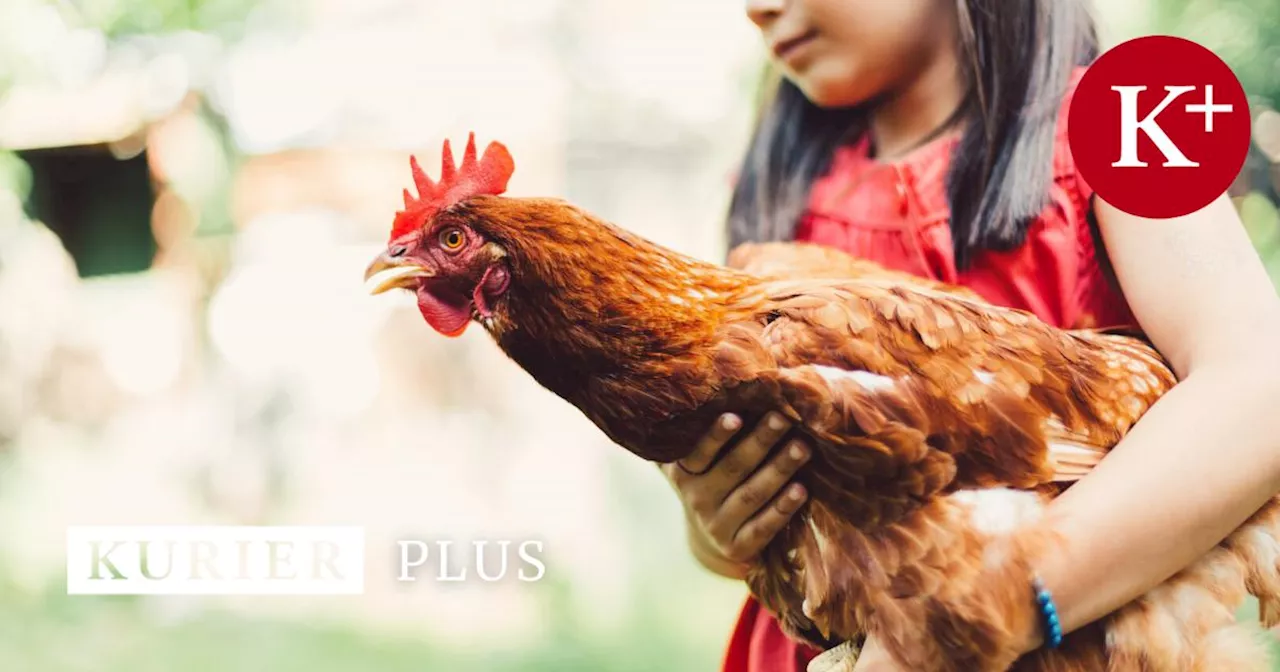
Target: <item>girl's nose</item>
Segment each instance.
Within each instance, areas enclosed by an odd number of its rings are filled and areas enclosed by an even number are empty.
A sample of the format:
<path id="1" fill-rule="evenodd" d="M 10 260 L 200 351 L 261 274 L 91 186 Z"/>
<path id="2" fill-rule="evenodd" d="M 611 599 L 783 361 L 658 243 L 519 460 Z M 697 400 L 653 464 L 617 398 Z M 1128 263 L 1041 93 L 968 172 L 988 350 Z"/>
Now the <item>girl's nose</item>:
<path id="1" fill-rule="evenodd" d="M 774 22 L 783 11 L 786 0 L 746 0 L 745 9 L 750 20 L 760 28 L 764 29 Z"/>

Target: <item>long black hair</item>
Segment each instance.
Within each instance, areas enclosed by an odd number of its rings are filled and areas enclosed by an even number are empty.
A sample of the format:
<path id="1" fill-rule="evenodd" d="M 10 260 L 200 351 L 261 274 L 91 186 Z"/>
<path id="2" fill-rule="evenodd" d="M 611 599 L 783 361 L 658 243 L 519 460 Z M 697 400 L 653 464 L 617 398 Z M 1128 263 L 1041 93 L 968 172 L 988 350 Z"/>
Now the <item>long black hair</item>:
<path id="1" fill-rule="evenodd" d="M 1029 223 L 1045 208 L 1052 177 L 1052 157 L 1058 112 L 1074 67 L 1090 63 L 1097 56 L 1098 42 L 1087 0 L 958 0 L 960 64 L 967 82 L 967 94 L 955 118 L 962 131 L 946 180 L 956 264 L 964 269 L 979 250 L 1007 250 L 1022 244 Z M 835 148 L 867 132 L 867 111 L 864 106 L 824 109 L 810 102 L 794 84 L 780 79 L 763 109 L 747 151 L 732 198 L 728 220 L 730 245 L 748 241 L 789 240 L 806 205 L 812 183 L 828 169 Z"/>

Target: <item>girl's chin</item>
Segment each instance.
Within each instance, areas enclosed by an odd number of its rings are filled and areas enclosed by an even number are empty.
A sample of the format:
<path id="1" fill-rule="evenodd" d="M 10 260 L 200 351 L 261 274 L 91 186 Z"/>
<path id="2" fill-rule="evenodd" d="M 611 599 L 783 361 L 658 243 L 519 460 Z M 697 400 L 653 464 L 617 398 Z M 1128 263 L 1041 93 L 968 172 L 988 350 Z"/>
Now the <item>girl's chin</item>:
<path id="1" fill-rule="evenodd" d="M 853 84 L 858 79 L 844 68 L 822 67 L 827 64 L 816 63 L 800 72 L 787 72 L 787 78 L 797 86 L 807 99 L 816 106 L 824 108 L 836 108 L 857 105 L 869 99 L 868 95 Z"/>
<path id="2" fill-rule="evenodd" d="M 822 108 L 836 108 L 847 107 L 859 104 L 865 100 L 854 94 L 845 82 L 814 81 L 794 77 L 792 80 L 811 103 Z"/>

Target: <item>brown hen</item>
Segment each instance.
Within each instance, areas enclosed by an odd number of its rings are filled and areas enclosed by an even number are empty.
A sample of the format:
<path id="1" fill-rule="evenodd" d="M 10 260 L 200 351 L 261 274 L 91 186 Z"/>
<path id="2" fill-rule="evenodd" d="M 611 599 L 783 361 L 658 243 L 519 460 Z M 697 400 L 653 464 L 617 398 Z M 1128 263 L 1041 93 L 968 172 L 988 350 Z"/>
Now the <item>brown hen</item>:
<path id="1" fill-rule="evenodd" d="M 1266 670 L 1264 647 L 1232 615 L 1249 591 L 1269 602 L 1280 595 L 1280 510 L 1275 501 L 1199 562 L 1107 619 L 1068 636 L 1061 648 L 1016 659 L 1019 639 L 1039 626 L 1031 581 L 1038 560 L 1055 551 L 1056 540 L 1035 524 L 1049 499 L 1090 470 L 1176 379 L 1149 344 L 1127 335 L 1055 329 L 1029 314 L 984 303 L 968 291 L 898 274 L 818 248 L 779 244 L 738 250 L 733 260 L 758 275 L 695 260 L 645 240 L 560 200 L 501 198 L 513 164 L 505 149 L 494 142 L 478 161 L 473 141 L 456 171 L 446 144 L 444 178 L 435 184 L 413 163 L 420 198 L 407 194 L 386 252 L 372 264 L 366 277 L 389 271 L 376 290 L 411 288 L 427 321 L 442 334 L 459 335 L 471 319 L 480 322 L 506 353 L 545 387 L 580 409 L 613 440 L 644 459 L 667 463 L 685 457 L 719 414 L 734 411 L 748 421 L 779 409 L 815 450 L 797 479 L 812 493 L 808 504 L 768 546 L 747 577 L 751 590 L 794 637 L 816 632 L 842 641 L 873 633 L 905 670 Z"/>

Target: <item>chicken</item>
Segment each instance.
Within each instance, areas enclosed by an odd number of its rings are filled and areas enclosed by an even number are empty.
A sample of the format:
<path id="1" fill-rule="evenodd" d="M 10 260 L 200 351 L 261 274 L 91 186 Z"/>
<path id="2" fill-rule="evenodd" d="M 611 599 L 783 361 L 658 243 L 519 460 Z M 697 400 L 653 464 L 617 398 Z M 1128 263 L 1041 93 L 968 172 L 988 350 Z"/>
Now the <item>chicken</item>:
<path id="1" fill-rule="evenodd" d="M 1040 651 L 1016 660 L 1019 637 L 1040 627 L 1031 582 L 1035 568 L 1060 542 L 1035 523 L 1052 497 L 1089 471 L 1176 379 L 1159 354 L 1139 338 L 1099 331 L 1060 331 L 1026 313 L 986 304 L 966 292 L 823 255 L 855 276 L 826 270 L 815 277 L 764 277 L 700 261 L 661 247 L 558 199 L 502 197 L 514 164 L 505 147 L 492 142 L 478 161 L 473 136 L 457 169 L 447 142 L 439 184 L 410 159 L 419 197 L 406 193 L 387 248 L 367 269 L 375 292 L 409 288 L 430 327 L 455 337 L 477 320 L 508 355 L 546 388 L 576 406 L 615 442 L 647 461 L 681 460 L 720 413 L 733 410 L 750 422 L 773 409 L 787 415 L 814 453 L 797 478 L 811 493 L 808 503 L 767 547 L 747 576 L 750 589 L 794 637 L 854 640 L 872 633 L 904 669 L 927 671 L 1020 670 L 1266 670 L 1264 649 L 1232 615 L 1248 592 L 1270 605 L 1280 593 L 1277 538 L 1280 504 L 1274 501 L 1196 564 L 1104 621 L 1069 635 L 1060 649 Z M 737 253 L 739 264 L 752 269 L 787 269 L 813 250 L 783 245 Z"/>

